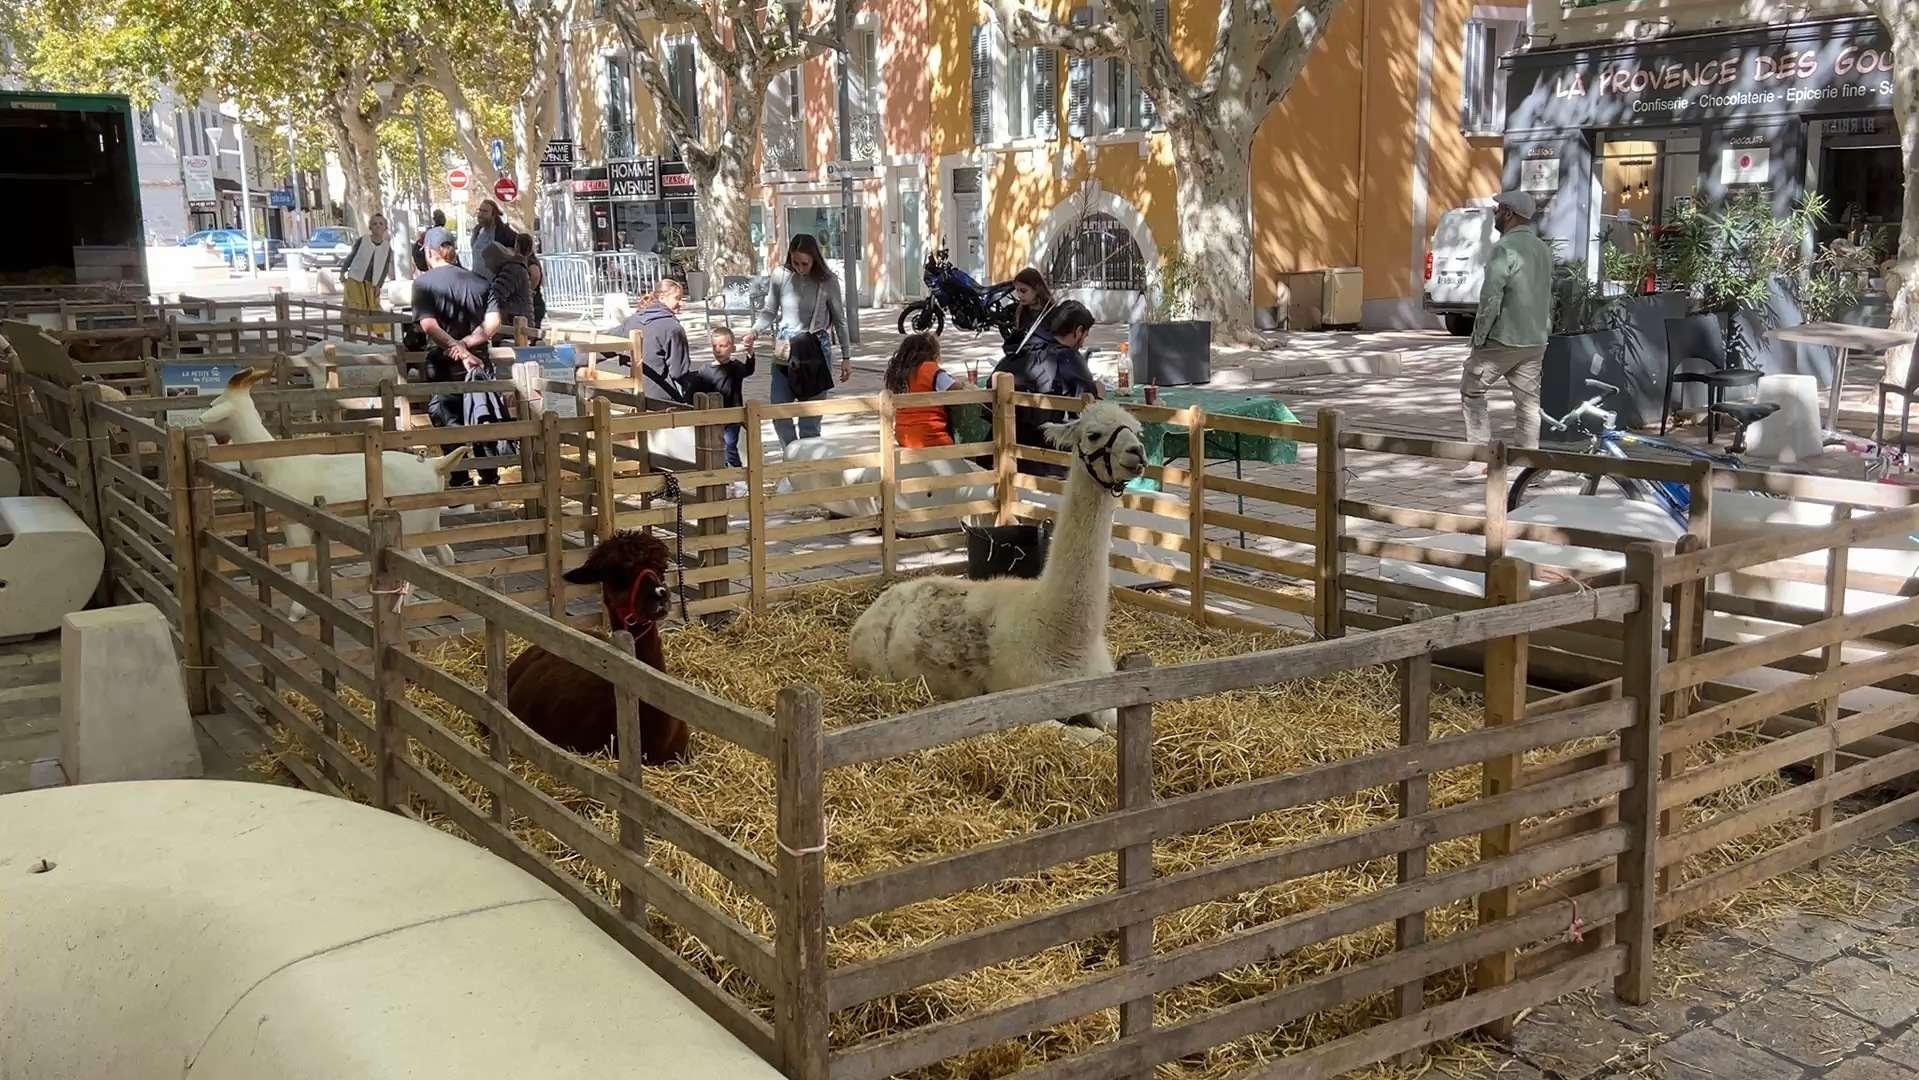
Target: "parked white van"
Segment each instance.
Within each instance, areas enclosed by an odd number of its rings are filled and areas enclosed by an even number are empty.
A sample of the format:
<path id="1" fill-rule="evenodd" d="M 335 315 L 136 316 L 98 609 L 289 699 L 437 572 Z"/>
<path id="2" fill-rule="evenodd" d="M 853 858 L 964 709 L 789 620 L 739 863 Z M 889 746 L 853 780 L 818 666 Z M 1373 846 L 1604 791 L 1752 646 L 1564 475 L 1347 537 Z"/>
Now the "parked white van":
<path id="1" fill-rule="evenodd" d="M 1485 271 L 1497 236 L 1493 206 L 1487 205 L 1447 209 L 1441 216 L 1431 239 L 1425 261 L 1424 310 L 1442 317 L 1448 332 L 1459 337 L 1471 334 Z"/>

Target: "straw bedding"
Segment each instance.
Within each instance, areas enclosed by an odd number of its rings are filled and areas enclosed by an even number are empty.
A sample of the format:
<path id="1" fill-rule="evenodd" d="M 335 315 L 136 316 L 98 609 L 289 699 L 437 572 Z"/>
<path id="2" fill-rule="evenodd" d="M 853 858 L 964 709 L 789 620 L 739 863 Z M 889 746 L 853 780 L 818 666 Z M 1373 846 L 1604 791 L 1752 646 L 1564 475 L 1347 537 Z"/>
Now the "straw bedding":
<path id="1" fill-rule="evenodd" d="M 1084 746 L 1050 725 L 972 739 L 909 757 L 828 774 L 828 880 L 848 879 L 1104 813 L 1114 805 L 1115 765 L 1111 740 Z M 1162 798 L 1279 774 L 1396 746 L 1398 691 L 1391 671 L 1378 668 L 1156 706 L 1154 791 Z M 672 673 L 711 692 L 771 713 L 780 687 L 804 682 L 820 690 L 828 727 L 904 713 L 934 703 L 922 685 L 880 683 L 856 675 L 845 665 L 845 638 L 874 593 L 823 587 L 716 629 L 698 625 L 666 631 L 666 652 Z M 864 919 L 829 933 L 830 957 L 836 966 L 884 955 L 1110 891 L 1116 880 L 1115 858 L 1107 855 Z M 841 1046 L 1022 999 L 1117 964 L 1117 941 L 1109 933 L 836 1013 L 833 1042 Z M 774 858 L 775 784 L 768 762 L 697 732 L 690 764 L 647 770 L 646 787 L 769 861 Z M 1160 841 L 1153 862 L 1162 876 L 1395 818 L 1393 789 L 1383 787 Z M 1330 905 L 1394 884 L 1395 862 L 1385 859 L 1278 884 L 1180 911 L 1156 920 L 1155 948 L 1163 952 Z M 1742 920 L 1783 908 L 1856 914 L 1902 874 L 1910 854 L 1857 850 L 1835 857 L 1830 873 L 1777 878 L 1700 915 L 1701 920 Z M 1392 928 L 1384 925 L 1158 995 L 1160 1024 L 1223 1007 L 1391 950 Z M 1379 995 L 1161 1067 L 1160 1076 L 1215 1077 L 1351 1033 L 1391 1017 L 1389 1000 Z M 1108 630 L 1116 655 L 1143 650 L 1159 664 L 1273 648 L 1279 638 L 1208 628 L 1115 605 Z M 996 1077 L 1115 1037 L 1117 1012 L 1095 1014 L 933 1067 L 920 1076 Z M 771 937 L 772 913 L 675 847 L 653 844 L 655 865 L 760 935 Z M 654 932 L 734 994 L 770 1018 L 768 994 L 656 915 Z M 515 827 L 523 838 L 611 900 L 616 889 L 611 877 L 523 819 Z M 1432 700 L 1432 736 L 1440 738 L 1478 727 L 1480 702 L 1459 692 L 1439 691 Z M 1683 869 L 1688 878 L 1749 857 L 1804 831 L 1803 820 L 1762 833 Z M 616 818 L 604 807 L 516 760 L 515 768 L 579 815 L 612 834 Z M 455 638 L 423 657 L 476 685 L 485 685 L 479 643 Z M 1480 773 L 1472 768 L 1436 774 L 1430 784 L 1435 809 L 1478 797 Z M 1784 790 L 1790 782 L 1773 776 L 1691 811 L 1699 821 Z M 1470 927 L 1475 919 L 1470 901 L 1429 912 L 1427 933 L 1436 938 Z M 1478 845 L 1467 837 L 1434 846 L 1428 870 L 1436 874 L 1472 862 Z M 1461 1075 L 1478 1067 L 1484 1049 L 1457 1043 L 1442 1047 L 1428 1064 Z M 426 712 L 479 743 L 471 720 L 415 687 L 408 694 Z M 1467 986 L 1463 969 L 1429 979 L 1428 1001 L 1455 999 Z M 424 762 L 479 802 L 481 789 L 423 754 Z"/>

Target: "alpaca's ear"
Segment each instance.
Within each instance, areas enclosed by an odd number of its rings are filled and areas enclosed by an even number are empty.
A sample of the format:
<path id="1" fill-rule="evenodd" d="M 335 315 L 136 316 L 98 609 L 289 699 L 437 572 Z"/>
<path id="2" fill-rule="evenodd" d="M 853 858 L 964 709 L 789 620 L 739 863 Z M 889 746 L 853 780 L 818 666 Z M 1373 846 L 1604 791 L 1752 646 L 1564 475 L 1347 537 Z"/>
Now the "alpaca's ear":
<path id="1" fill-rule="evenodd" d="M 1056 449 L 1071 450 L 1076 444 L 1079 420 L 1063 423 L 1049 423 L 1042 425 L 1041 430 L 1047 442 Z"/>
<path id="2" fill-rule="evenodd" d="M 579 585 L 599 584 L 604 580 L 603 568 L 590 561 L 572 570 L 564 572 L 562 576 L 564 580 L 572 584 Z"/>

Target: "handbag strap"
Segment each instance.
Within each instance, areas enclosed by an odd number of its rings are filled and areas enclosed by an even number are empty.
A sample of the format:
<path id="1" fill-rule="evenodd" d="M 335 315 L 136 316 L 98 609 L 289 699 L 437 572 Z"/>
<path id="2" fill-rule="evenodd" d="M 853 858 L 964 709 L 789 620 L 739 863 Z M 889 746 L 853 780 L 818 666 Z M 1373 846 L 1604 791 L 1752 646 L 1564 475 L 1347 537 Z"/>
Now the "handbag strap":
<path id="1" fill-rule="evenodd" d="M 1056 301 L 1047 305 L 1029 327 L 1015 352 L 1023 351 L 1033 334 L 1057 305 Z"/>
<path id="2" fill-rule="evenodd" d="M 818 326 L 825 303 L 826 287 L 815 280 L 816 289 L 815 296 L 815 303 L 813 313 L 808 325 L 805 329 L 809 333 L 814 333 L 824 328 Z"/>

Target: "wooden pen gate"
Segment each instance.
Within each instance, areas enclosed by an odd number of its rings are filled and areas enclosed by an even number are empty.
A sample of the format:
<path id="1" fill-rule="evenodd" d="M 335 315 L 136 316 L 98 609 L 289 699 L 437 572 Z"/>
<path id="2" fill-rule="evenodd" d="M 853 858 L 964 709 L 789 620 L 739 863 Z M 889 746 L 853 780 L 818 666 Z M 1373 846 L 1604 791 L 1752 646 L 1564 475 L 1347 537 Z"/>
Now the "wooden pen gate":
<path id="1" fill-rule="evenodd" d="M 1649 997 L 1652 928 L 1919 814 L 1911 795 L 1844 817 L 1838 802 L 1913 771 L 1908 698 L 1850 708 L 1839 699 L 1860 687 L 1909 696 L 1911 599 L 1861 612 L 1763 609 L 1711 583 L 1825 549 L 1854 589 L 1901 589 L 1845 566 L 1851 545 L 1919 530 L 1919 511 L 1898 509 L 1772 539 L 1659 547 L 1504 522 L 1502 488 L 1480 519 L 1356 503 L 1343 493 L 1345 455 L 1390 452 L 1509 465 L 1530 459 L 1603 472 L 1616 464 L 1343 433 L 1336 417 L 1255 429 L 1313 450 L 1312 484 L 1243 481 L 1169 463 L 1149 470 L 1160 490 L 1124 497 L 1114 567 L 1148 582 L 1117 593 L 1126 603 L 1217 625 L 1310 628 L 1321 640 L 1239 656 L 1120 672 L 827 729 L 812 690 L 787 690 L 774 716 L 710 696 L 579 630 L 604 625 L 594 589 L 560 579 L 615 528 L 657 527 L 681 552 L 689 617 L 769 604 L 823 575 L 876 581 L 951 562 L 964 538 L 900 530 L 953 516 L 1006 523 L 1047 518 L 1057 483 L 1018 468 L 1062 459 L 1013 440 L 1013 408 L 1079 406 L 994 389 L 662 412 L 619 388 L 595 387 L 579 417 L 542 416 L 481 429 L 400 429 L 396 402 L 449 387 L 383 385 L 380 417 L 350 433 L 300 433 L 293 425 L 330 426 L 327 403 L 361 391 L 261 389 L 260 410 L 288 441 L 221 448 L 165 419 L 178 400 L 100 401 L 89 387 L 40 386 L 17 374 L 8 385 L 42 482 L 59 485 L 102 529 L 116 596 L 153 601 L 174 623 L 196 710 L 232 708 L 275 733 L 301 782 L 451 827 L 541 877 L 788 1076 L 845 1079 L 924 1071 L 1091 1014 L 1113 1013 L 1112 1037 L 1079 1053 L 1043 1053 L 1023 1076 L 1130 1076 L 1337 1008 L 1357 1008 L 1375 1023 L 1272 1062 L 1266 1075 L 1327 1076 L 1489 1026 L 1569 991 L 1610 981 L 1632 1001 Z M 1115 805 L 1103 813 L 864 877 L 829 879 L 833 775 L 1103 705 L 1120 709 Z M 778 810 L 774 836 L 739 836 L 648 793 L 644 769 L 574 757 L 544 742 L 503 709 L 509 637 L 550 649 L 766 763 Z M 1393 746 L 1282 775 L 1168 795 L 1155 792 L 1152 711 L 1162 703 L 1384 664 L 1400 679 L 1399 730 Z M 234 470 L 265 455 L 428 449 L 502 436 L 519 441 L 492 510 L 463 512 L 430 534 L 401 534 L 397 511 L 472 501 L 472 493 L 390 497 L 374 483 L 364 504 L 306 507 Z M 891 910 L 1018 881 L 1096 856 L 1115 860 L 1111 891 L 851 964 L 832 962 L 833 942 Z M 835 1017 L 909 999 L 917 987 L 1071 943 L 1112 939 L 1110 958 L 1079 979 L 956 1015 L 912 1017 L 884 1037 L 834 1041 Z M 1381 819 L 1220 862 L 1156 869 L 1153 858 L 1190 833 L 1360 798 L 1383 798 Z M 1376 886 L 1314 910 L 1271 910 L 1226 935 L 1187 940 L 1176 929 L 1182 910 L 1374 863 Z M 761 425 L 811 413 L 867 425 L 874 447 L 815 462 L 767 461 Z M 891 447 L 897 409 L 937 404 L 993 405 L 993 439 L 925 452 Z M 1505 537 L 1624 547 L 1622 569 L 1585 581 L 1547 582 L 1499 549 Z M 1341 958 L 1321 971 L 1200 1011 L 1177 1005 L 1181 991 L 1311 949 Z M 1383 557 L 1426 558 L 1488 576 L 1483 597 L 1410 590 L 1352 562 Z M 1725 818 L 1692 813 L 1717 789 L 1800 762 L 1815 780 Z M 422 660 L 413 633 L 451 618 L 485 642 L 484 669 L 463 677 Z M 1467 555 L 1349 530 L 1355 522 L 1473 532 L 1488 545 Z M 1480 695 L 1477 728 L 1435 732 L 1430 719 L 1434 682 L 1463 682 Z M 1703 633 L 1703 612 L 1733 608 L 1785 628 L 1750 641 L 1718 642 Z M 991 493 L 935 509 L 901 510 L 896 496 L 979 485 Z M 1196 447 L 1213 421 L 1198 410 L 1138 409 L 1141 418 L 1185 428 Z M 929 461 L 990 456 L 981 475 L 902 476 Z M 1434 776 L 1477 773 L 1476 797 L 1435 803 Z M 872 514 L 800 519 L 795 510 L 870 498 Z M 873 478 L 787 492 L 778 483 L 858 469 Z M 1762 848 L 1732 842 L 1801 819 L 1811 827 Z M 744 423 L 743 466 L 725 465 L 720 432 Z M 1762 668 L 1801 677 L 1767 689 L 1739 686 L 1740 674 Z M 461 546 L 452 569 L 409 552 L 438 541 Z M 1775 483 L 1690 474 L 1701 504 L 1718 483 Z M 288 521 L 312 530 L 312 543 L 291 549 L 279 529 Z M 79 433 L 59 443 L 51 416 L 63 408 Z M 1723 736 L 1749 730 L 1772 739 L 1730 745 Z M 703 889 L 744 898 L 724 910 Z"/>

